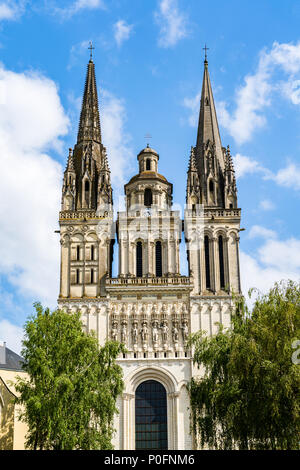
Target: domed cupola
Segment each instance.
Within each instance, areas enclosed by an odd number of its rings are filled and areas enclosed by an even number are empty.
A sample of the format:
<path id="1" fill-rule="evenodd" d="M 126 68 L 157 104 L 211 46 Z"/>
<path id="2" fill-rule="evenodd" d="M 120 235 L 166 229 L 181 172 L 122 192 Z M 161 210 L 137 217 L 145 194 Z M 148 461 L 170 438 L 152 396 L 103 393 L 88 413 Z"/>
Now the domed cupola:
<path id="1" fill-rule="evenodd" d="M 139 163 L 139 173 L 130 179 L 130 180 L 125 186 L 125 191 L 127 203 L 127 210 L 139 210 L 144 207 L 149 208 L 155 208 L 160 210 L 169 209 L 172 204 L 172 184 L 168 182 L 164 176 L 158 173 L 158 166 L 159 154 L 148 145 L 136 156 Z"/>

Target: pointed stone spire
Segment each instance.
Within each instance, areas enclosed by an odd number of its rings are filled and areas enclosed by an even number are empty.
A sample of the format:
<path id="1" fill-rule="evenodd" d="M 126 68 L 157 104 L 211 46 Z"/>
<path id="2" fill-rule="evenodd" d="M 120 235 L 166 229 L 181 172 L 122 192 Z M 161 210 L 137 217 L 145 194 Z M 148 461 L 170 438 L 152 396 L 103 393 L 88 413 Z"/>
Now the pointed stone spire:
<path id="1" fill-rule="evenodd" d="M 220 136 L 216 112 L 212 90 L 208 68 L 207 58 L 205 58 L 204 65 L 204 70 L 200 108 L 196 149 L 197 147 L 197 157 L 200 158 L 203 154 L 204 147 L 207 145 L 208 141 L 215 146 L 215 149 L 221 168 L 224 169 L 224 161 Z"/>
<path id="2" fill-rule="evenodd" d="M 80 119 L 77 142 L 78 144 L 84 141 L 93 141 L 101 143 L 101 135 L 100 118 L 99 114 L 97 90 L 95 72 L 95 67 L 91 58 L 87 67 L 87 74 L 85 83 L 84 94 L 82 104 Z"/>

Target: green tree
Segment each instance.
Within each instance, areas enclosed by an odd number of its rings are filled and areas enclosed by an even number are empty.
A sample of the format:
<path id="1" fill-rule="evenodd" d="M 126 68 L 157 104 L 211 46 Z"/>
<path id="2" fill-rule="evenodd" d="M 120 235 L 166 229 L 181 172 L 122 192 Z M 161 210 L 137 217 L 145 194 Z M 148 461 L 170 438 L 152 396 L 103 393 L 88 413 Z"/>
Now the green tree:
<path id="1" fill-rule="evenodd" d="M 99 347 L 95 336 L 84 332 L 79 313 L 69 314 L 61 310 L 50 311 L 35 303 L 36 314 L 26 322 L 22 353 L 25 362 L 23 368 L 28 374 L 28 378 L 18 378 L 16 389 L 18 393 L 17 403 L 24 405 L 21 418 L 27 423 L 29 429 L 26 438 L 26 447 L 32 449 L 70 450 L 75 449 L 112 449 L 113 423 L 114 414 L 118 411 L 116 407 L 116 399 L 123 389 L 122 370 L 116 363 L 116 358 L 125 348 L 117 342 L 108 341 L 103 347 Z"/>
<path id="2" fill-rule="evenodd" d="M 300 285 L 289 281 L 276 284 L 266 295 L 258 294 L 251 313 L 247 307 L 243 298 L 237 299 L 230 329 L 225 330 L 220 326 L 219 332 L 214 336 L 209 338 L 202 331 L 191 337 L 191 344 L 194 349 L 194 363 L 205 371 L 203 378 L 192 379 L 190 389 L 193 429 L 201 446 L 218 449 L 300 449 L 300 366 L 295 347 L 300 339 Z"/>

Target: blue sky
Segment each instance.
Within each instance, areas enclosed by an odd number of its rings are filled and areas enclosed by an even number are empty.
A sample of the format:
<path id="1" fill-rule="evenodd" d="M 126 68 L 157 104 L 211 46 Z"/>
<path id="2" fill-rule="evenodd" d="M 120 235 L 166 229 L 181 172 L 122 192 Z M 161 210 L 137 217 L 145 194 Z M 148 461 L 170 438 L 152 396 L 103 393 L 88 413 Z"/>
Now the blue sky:
<path id="1" fill-rule="evenodd" d="M 209 68 L 218 115 L 223 146 L 230 145 L 238 177 L 239 205 L 242 209 L 242 226 L 246 228 L 240 240 L 242 281 L 244 293 L 253 285 L 265 291 L 277 280 L 289 278 L 300 280 L 299 202 L 300 198 L 300 3 L 296 0 L 256 0 L 249 2 L 237 0 L 146 0 L 121 0 L 17 1 L 0 1 L 0 214 L 1 218 L 0 239 L 0 340 L 7 341 L 8 346 L 18 351 L 24 322 L 32 312 L 32 305 L 37 299 L 54 308 L 58 292 L 59 268 L 59 241 L 56 233 L 61 191 L 61 180 L 69 148 L 74 146 L 75 142 L 87 63 L 89 58 L 88 44 L 91 39 L 95 47 L 94 56 L 99 94 L 103 142 L 107 146 L 113 181 L 115 201 L 122 192 L 123 185 L 137 170 L 136 154 L 145 146 L 144 134 L 152 134 L 151 144 L 160 154 L 159 169 L 174 185 L 174 203 L 184 205 L 186 177 L 190 146 L 195 144 L 197 119 L 203 70 L 203 47 L 207 42 Z"/>

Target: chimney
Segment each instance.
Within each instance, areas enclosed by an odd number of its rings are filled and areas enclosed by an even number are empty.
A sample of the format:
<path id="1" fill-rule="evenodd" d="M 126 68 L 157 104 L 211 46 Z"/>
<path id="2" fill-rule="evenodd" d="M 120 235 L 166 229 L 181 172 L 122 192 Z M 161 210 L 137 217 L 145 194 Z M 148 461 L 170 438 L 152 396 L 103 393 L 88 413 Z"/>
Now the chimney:
<path id="1" fill-rule="evenodd" d="M 0 343 L 0 365 L 5 365 L 6 363 L 6 342 L 1 343 L 3 344 Z"/>

